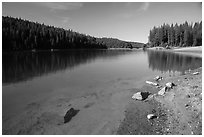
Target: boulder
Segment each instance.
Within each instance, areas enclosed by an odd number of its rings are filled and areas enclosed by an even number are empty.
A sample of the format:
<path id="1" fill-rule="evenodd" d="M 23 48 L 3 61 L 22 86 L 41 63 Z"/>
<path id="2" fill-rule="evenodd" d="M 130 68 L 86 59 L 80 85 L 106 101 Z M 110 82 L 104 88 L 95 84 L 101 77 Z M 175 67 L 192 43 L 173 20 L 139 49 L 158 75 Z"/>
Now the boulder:
<path id="1" fill-rule="evenodd" d="M 151 85 L 158 86 L 160 85 L 157 83 L 155 83 L 150 81 L 146 81 L 146 83 Z"/>
<path id="2" fill-rule="evenodd" d="M 161 76 L 156 76 L 154 79 L 157 81 L 159 81 L 163 79 Z"/>
<path id="3" fill-rule="evenodd" d="M 147 99 L 144 100 L 144 102 L 151 101 L 149 100 L 153 99 L 156 94 L 152 94 L 150 95 L 149 95 Z"/>
<path id="4" fill-rule="evenodd" d="M 164 95 L 167 90 L 167 87 L 163 87 L 158 93 L 158 95 Z"/>
<path id="5" fill-rule="evenodd" d="M 132 97 L 132 99 L 140 100 L 144 100 L 147 99 L 150 94 L 149 92 L 139 92 L 135 93 Z"/>
<path id="6" fill-rule="evenodd" d="M 147 116 L 148 120 L 158 118 L 155 114 L 148 114 Z"/>
<path id="7" fill-rule="evenodd" d="M 173 88 L 173 86 L 177 86 L 173 83 L 171 82 L 167 82 L 169 83 L 166 83 L 166 87 L 169 88 Z"/>
<path id="8" fill-rule="evenodd" d="M 81 110 L 76 110 L 73 108 L 72 108 L 67 111 L 65 116 L 64 117 L 64 123 L 65 123 L 69 122 L 72 118 L 73 117 Z"/>

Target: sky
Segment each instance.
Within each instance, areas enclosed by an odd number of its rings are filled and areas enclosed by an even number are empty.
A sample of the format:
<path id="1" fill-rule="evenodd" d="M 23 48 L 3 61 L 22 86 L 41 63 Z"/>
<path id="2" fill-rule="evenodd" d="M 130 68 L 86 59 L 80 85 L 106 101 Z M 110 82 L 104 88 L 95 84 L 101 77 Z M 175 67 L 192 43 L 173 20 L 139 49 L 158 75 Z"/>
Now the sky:
<path id="1" fill-rule="evenodd" d="M 187 21 L 190 23 L 198 22 L 202 21 L 202 4 L 198 2 L 135 2 L 69 2 L 60 3 L 53 2 L 2 2 L 2 15 L 7 16 L 18 17 L 32 21 L 63 28 L 66 29 L 71 29 L 75 31 L 97 37 L 106 37 L 117 38 L 121 40 L 130 41 L 141 42 L 145 43 L 148 42 L 148 38 L 149 32 L 154 26 L 159 26 L 164 23 L 168 24 L 175 23 L 181 24 Z"/>

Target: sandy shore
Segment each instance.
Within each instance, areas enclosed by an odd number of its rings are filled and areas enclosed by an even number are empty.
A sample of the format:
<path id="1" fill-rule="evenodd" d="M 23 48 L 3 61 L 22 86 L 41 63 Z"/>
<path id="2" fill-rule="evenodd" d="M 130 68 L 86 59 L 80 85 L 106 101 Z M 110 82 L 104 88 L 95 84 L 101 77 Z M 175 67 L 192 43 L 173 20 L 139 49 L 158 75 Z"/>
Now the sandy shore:
<path id="1" fill-rule="evenodd" d="M 187 47 L 179 48 L 175 48 L 172 50 L 173 52 L 185 55 L 189 55 L 197 57 L 202 57 L 202 46 L 197 46 L 199 47 Z"/>
<path id="2" fill-rule="evenodd" d="M 149 134 L 153 135 L 158 134 L 165 135 L 163 134 L 170 135 L 191 135 L 193 134 L 198 135 L 202 134 L 202 74 L 202 67 L 192 71 L 187 71 L 185 75 L 177 76 L 173 76 L 165 75 L 161 76 L 164 78 L 159 84 L 163 87 L 168 82 L 172 82 L 176 84 L 174 88 L 167 92 L 162 96 L 156 93 L 160 90 L 151 85 L 146 84 L 141 88 L 132 90 L 133 94 L 139 91 L 148 91 L 154 95 L 154 96 L 146 101 L 140 101 L 132 100 L 125 112 L 125 117 L 118 130 L 116 134 L 127 134 L 125 135 L 133 134 L 137 135 L 144 134 L 148 135 Z M 153 113 L 159 117 L 156 119 L 148 120 L 147 115 Z M 199 72 L 199 75 L 193 75 L 192 72 Z M 154 81 L 152 77 L 151 81 Z"/>
<path id="3" fill-rule="evenodd" d="M 156 47 L 148 48 L 148 50 L 159 50 L 164 51 L 177 53 L 185 55 L 189 55 L 197 57 L 202 57 L 202 46 L 198 46 L 194 47 L 174 47 L 171 49 L 166 49 L 162 47 Z"/>
<path id="4" fill-rule="evenodd" d="M 176 51 L 189 52 L 202 52 L 202 46 L 199 46 L 195 47 L 187 47 L 175 48 L 172 50 Z"/>

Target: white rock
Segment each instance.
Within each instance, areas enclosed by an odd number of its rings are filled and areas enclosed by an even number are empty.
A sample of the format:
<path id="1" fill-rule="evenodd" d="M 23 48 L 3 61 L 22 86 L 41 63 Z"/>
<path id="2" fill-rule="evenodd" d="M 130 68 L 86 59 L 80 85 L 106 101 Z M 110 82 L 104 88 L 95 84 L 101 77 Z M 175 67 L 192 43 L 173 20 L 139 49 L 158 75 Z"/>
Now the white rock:
<path id="1" fill-rule="evenodd" d="M 167 87 L 163 87 L 158 93 L 158 95 L 164 95 L 167 89 Z"/>
<path id="2" fill-rule="evenodd" d="M 141 100 L 143 99 L 141 93 L 142 92 L 139 92 L 135 93 L 132 97 L 132 99 Z"/>
<path id="3" fill-rule="evenodd" d="M 135 93 L 132 97 L 132 99 L 140 100 L 144 100 L 148 98 L 150 94 L 151 93 L 144 91 L 146 92 L 139 92 Z"/>
<path id="4" fill-rule="evenodd" d="M 173 88 L 171 87 L 175 86 L 175 84 L 171 82 L 167 82 L 169 83 L 166 83 L 166 87 L 169 88 Z"/>
<path id="5" fill-rule="evenodd" d="M 198 72 L 194 72 L 193 75 L 198 75 L 200 73 Z"/>
<path id="6" fill-rule="evenodd" d="M 151 85 L 158 86 L 160 84 L 156 83 L 150 81 L 146 81 L 146 83 Z"/>
<path id="7" fill-rule="evenodd" d="M 148 114 L 147 117 L 149 120 L 152 119 L 156 118 L 158 117 L 154 114 Z"/>
<path id="8" fill-rule="evenodd" d="M 154 79 L 157 81 L 159 81 L 163 79 L 161 76 L 156 76 Z"/>

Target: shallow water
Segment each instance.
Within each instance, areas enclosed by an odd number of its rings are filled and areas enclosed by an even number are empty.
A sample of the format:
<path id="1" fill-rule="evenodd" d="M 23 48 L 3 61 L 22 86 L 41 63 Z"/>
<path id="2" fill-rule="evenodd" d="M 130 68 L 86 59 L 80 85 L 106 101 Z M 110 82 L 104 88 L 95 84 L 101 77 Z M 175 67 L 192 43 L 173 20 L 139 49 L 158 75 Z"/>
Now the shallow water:
<path id="1" fill-rule="evenodd" d="M 84 50 L 74 51 L 36 52 L 30 52 L 3 54 L 2 61 L 2 79 L 3 85 L 2 90 L 3 134 L 114 134 L 117 127 L 124 116 L 123 113 L 130 97 L 130 90 L 142 84 L 146 79 L 151 78 L 162 73 L 177 74 L 184 74 L 185 70 L 194 69 L 202 66 L 202 59 L 198 57 L 194 57 L 167 52 L 157 51 L 127 50 L 91 50 L 93 51 Z M 68 109 L 72 107 L 81 110 L 69 123 L 63 124 L 63 117 Z"/>

